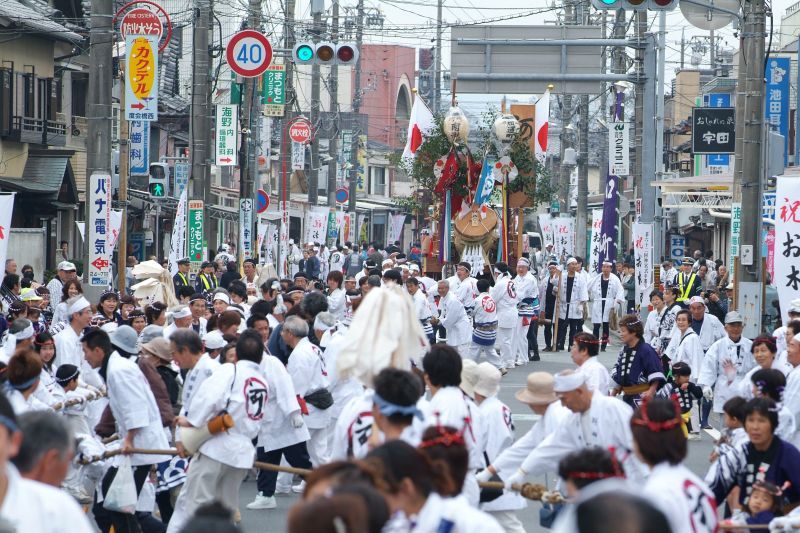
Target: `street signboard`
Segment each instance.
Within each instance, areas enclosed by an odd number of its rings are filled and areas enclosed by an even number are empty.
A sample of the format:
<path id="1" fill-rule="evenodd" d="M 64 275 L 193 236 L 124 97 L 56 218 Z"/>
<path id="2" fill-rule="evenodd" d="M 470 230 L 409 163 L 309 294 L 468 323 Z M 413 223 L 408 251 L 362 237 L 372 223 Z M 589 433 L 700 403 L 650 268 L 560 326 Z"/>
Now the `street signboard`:
<path id="1" fill-rule="evenodd" d="M 250 198 L 241 198 L 239 201 L 239 247 L 242 253 L 244 260 L 253 257 L 253 234 L 254 212 L 254 201 Z"/>
<path id="2" fill-rule="evenodd" d="M 282 117 L 285 112 L 285 66 L 281 64 L 271 64 L 262 77 L 262 91 L 261 95 L 262 113 L 265 116 L 271 116 Z"/>
<path id="3" fill-rule="evenodd" d="M 189 175 L 189 163 L 179 162 L 174 165 L 175 190 L 174 194 L 179 198 L 188 183 Z"/>
<path id="4" fill-rule="evenodd" d="M 191 262 L 198 263 L 195 267 L 196 269 L 204 259 L 203 251 L 204 247 L 203 243 L 204 237 L 204 205 L 202 200 L 189 200 L 188 205 L 187 230 L 188 232 L 188 255 Z"/>
<path id="5" fill-rule="evenodd" d="M 731 93 L 711 93 L 707 95 L 707 107 L 722 108 L 732 107 L 731 102 Z M 708 154 L 706 161 L 706 165 L 709 167 L 728 167 L 730 163 L 730 154 Z"/>
<path id="6" fill-rule="evenodd" d="M 129 174 L 133 176 L 145 176 L 149 175 L 149 154 L 150 132 L 150 122 L 141 120 L 134 120 L 129 122 Z"/>
<path id="7" fill-rule="evenodd" d="M 130 121 L 135 120 L 156 121 L 158 117 L 158 36 L 127 35 L 126 40 L 126 52 L 127 58 L 125 92 L 125 118 Z"/>
<path id="8" fill-rule="evenodd" d="M 292 141 L 291 146 L 291 165 L 292 170 L 303 170 L 305 167 L 305 146 L 303 143 Z"/>
<path id="9" fill-rule="evenodd" d="M 215 155 L 215 164 L 219 166 L 236 166 L 238 154 L 237 152 L 238 128 L 238 105 L 224 104 L 216 106 Z"/>
<path id="10" fill-rule="evenodd" d="M 289 136 L 291 140 L 297 143 L 306 143 L 312 141 L 312 127 L 310 122 L 305 117 L 297 117 L 292 123 L 289 128 Z"/>
<path id="11" fill-rule="evenodd" d="M 680 235 L 676 235 L 672 234 L 674 235 L 670 235 L 670 258 L 674 262 L 678 262 L 682 261 L 686 254 L 685 252 L 686 244 L 685 237 Z"/>
<path id="12" fill-rule="evenodd" d="M 135 8 L 128 12 L 124 15 L 120 24 L 120 32 L 124 38 L 130 35 L 145 35 L 154 36 L 160 39 L 163 33 L 163 24 L 158 14 L 146 8 Z"/>
<path id="13" fill-rule="evenodd" d="M 782 135 L 784 143 L 783 151 L 784 157 L 784 166 L 788 166 L 789 119 L 790 101 L 790 79 L 791 59 L 787 57 L 770 57 L 766 69 L 766 120 L 769 127 Z"/>
<path id="14" fill-rule="evenodd" d="M 736 279 L 734 274 L 735 266 L 734 259 L 739 256 L 740 246 L 741 218 L 742 204 L 741 202 L 731 202 L 731 229 L 730 244 L 728 262 L 729 279 Z"/>
<path id="15" fill-rule="evenodd" d="M 730 154 L 735 152 L 735 108 L 723 108 L 695 107 L 692 111 L 692 145 L 694 154 Z"/>
<path id="16" fill-rule="evenodd" d="M 348 202 L 349 196 L 349 191 L 345 188 L 338 188 L 335 193 L 335 199 L 337 203 L 341 203 L 343 204 Z"/>
<path id="17" fill-rule="evenodd" d="M 270 198 L 268 194 L 262 189 L 258 189 L 257 192 L 256 197 L 257 213 L 260 214 L 264 213 L 269 208 L 270 202 Z"/>
<path id="18" fill-rule="evenodd" d="M 110 222 L 111 210 L 111 175 L 102 173 L 92 173 L 90 177 L 89 190 L 89 201 L 88 218 L 86 231 L 89 244 L 88 267 L 88 282 L 90 286 L 103 287 L 108 287 L 111 281 L 110 258 L 112 248 L 109 242 L 111 234 Z"/>
<path id="19" fill-rule="evenodd" d="M 612 122 L 608 137 L 609 141 L 609 146 L 610 162 L 611 166 L 610 173 L 619 177 L 625 177 L 629 175 L 630 155 L 630 149 L 629 128 L 627 122 Z"/>
<path id="20" fill-rule="evenodd" d="M 272 47 L 266 36 L 256 30 L 241 30 L 232 36 L 226 48 L 226 57 L 231 70 L 242 77 L 257 77 L 264 73 L 272 61 Z"/>

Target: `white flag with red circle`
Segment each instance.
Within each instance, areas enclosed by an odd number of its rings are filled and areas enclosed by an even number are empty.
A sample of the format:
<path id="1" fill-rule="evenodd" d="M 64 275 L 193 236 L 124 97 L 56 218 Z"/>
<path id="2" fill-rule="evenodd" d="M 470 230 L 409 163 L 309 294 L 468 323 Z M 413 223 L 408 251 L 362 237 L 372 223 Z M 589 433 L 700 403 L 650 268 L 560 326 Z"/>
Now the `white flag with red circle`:
<path id="1" fill-rule="evenodd" d="M 550 91 L 548 89 L 535 104 L 535 157 L 543 164 L 546 158 L 547 152 L 549 119 L 550 99 Z"/>
<path id="2" fill-rule="evenodd" d="M 417 96 L 414 101 L 411 112 L 409 122 L 406 144 L 403 154 L 403 159 L 414 159 L 417 151 L 422 144 L 426 135 L 435 127 L 435 121 L 431 111 L 421 98 Z"/>

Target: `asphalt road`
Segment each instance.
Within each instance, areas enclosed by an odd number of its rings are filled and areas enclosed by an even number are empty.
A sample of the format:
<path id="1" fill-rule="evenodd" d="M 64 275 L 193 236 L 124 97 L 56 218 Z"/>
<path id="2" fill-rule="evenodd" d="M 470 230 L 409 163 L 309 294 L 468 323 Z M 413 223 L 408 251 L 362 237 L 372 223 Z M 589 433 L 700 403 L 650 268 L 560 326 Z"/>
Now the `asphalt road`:
<path id="1" fill-rule="evenodd" d="M 514 393 L 524 387 L 528 373 L 535 371 L 544 371 L 555 373 L 561 370 L 574 367 L 568 353 L 560 353 L 542 353 L 541 361 L 511 370 L 503 379 L 499 397 L 512 411 L 518 437 L 530 429 L 535 420 L 535 415 L 524 405 L 515 400 Z M 253 499 L 256 492 L 255 478 L 246 480 L 240 491 L 241 527 L 246 533 L 285 533 L 288 510 L 298 498 L 296 494 L 276 496 L 278 505 L 276 509 L 255 511 L 246 509 L 245 505 Z M 694 472 L 702 477 L 708 469 L 708 459 L 713 447 L 713 438 L 704 432 L 701 441 L 689 441 L 689 454 L 685 464 Z M 541 506 L 538 502 L 529 502 L 529 506 L 518 514 L 529 533 L 549 531 L 539 526 L 538 516 Z M 609 368 L 613 367 L 619 348 L 618 339 L 611 339 L 617 343 L 610 346 L 607 351 L 599 355 L 599 360 Z M 549 480 L 551 487 L 556 476 L 549 476 Z M 717 428 L 716 420 L 712 414 L 712 424 Z M 537 482 L 544 482 L 543 478 Z"/>

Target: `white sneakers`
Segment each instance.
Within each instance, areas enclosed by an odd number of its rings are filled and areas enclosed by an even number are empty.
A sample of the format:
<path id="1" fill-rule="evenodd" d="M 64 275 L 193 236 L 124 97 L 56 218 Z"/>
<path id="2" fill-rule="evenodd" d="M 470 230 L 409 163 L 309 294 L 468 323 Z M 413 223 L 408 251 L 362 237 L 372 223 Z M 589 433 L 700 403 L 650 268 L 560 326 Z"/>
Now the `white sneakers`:
<path id="1" fill-rule="evenodd" d="M 302 494 L 304 491 L 306 486 L 306 482 L 302 480 L 299 484 L 292 486 L 292 491 L 295 493 Z"/>
<path id="2" fill-rule="evenodd" d="M 277 507 L 277 503 L 274 496 L 266 497 L 260 491 L 256 496 L 254 500 L 246 505 L 246 509 L 257 510 L 273 509 Z"/>

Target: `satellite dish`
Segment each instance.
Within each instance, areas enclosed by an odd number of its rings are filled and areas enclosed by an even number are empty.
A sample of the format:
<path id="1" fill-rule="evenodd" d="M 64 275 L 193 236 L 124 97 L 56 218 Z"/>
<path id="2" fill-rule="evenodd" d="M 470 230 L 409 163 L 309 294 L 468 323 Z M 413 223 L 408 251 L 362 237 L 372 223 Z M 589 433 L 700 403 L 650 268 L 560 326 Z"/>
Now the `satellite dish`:
<path id="1" fill-rule="evenodd" d="M 691 25 L 700 29 L 707 30 L 715 30 L 723 28 L 735 20 L 736 16 L 718 9 L 739 13 L 740 9 L 740 0 L 681 0 L 679 4 L 681 12 Z"/>

